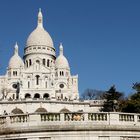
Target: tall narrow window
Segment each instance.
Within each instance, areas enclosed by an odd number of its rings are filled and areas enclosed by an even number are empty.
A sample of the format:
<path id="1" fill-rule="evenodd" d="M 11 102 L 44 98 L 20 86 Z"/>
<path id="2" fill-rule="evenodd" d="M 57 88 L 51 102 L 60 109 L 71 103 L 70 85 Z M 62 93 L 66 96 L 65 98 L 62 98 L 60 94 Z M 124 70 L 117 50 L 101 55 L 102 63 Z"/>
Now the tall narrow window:
<path id="1" fill-rule="evenodd" d="M 64 72 L 62 70 L 62 76 L 64 76 Z"/>
<path id="2" fill-rule="evenodd" d="M 29 66 L 33 65 L 32 64 L 31 59 L 29 59 Z"/>
<path id="3" fill-rule="evenodd" d="M 43 64 L 45 67 L 46 63 L 46 60 L 44 58 L 43 60 Z"/>
<path id="4" fill-rule="evenodd" d="M 28 88 L 30 88 L 30 82 L 28 80 Z"/>
<path id="5" fill-rule="evenodd" d="M 37 75 L 36 76 L 36 85 L 39 85 L 39 77 L 41 76 Z"/>
<path id="6" fill-rule="evenodd" d="M 48 68 L 50 65 L 50 60 L 48 58 L 47 63 Z"/>
<path id="7" fill-rule="evenodd" d="M 45 88 L 47 88 L 47 80 L 45 83 Z"/>
<path id="8" fill-rule="evenodd" d="M 26 65 L 28 68 L 28 61 L 26 59 Z"/>
<path id="9" fill-rule="evenodd" d="M 13 94 L 13 99 L 15 99 L 15 94 Z"/>
<path id="10" fill-rule="evenodd" d="M 13 71 L 13 76 L 17 76 L 17 71 Z"/>

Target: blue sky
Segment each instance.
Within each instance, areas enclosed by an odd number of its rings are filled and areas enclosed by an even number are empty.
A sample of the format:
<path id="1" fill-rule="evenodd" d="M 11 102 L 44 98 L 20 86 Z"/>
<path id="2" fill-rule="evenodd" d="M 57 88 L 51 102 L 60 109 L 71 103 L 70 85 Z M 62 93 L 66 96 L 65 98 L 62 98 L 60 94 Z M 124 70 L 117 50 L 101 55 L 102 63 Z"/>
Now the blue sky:
<path id="1" fill-rule="evenodd" d="M 111 85 L 115 84 L 117 89 L 127 94 L 134 92 L 131 87 L 133 82 L 140 82 L 140 9 L 140 1 L 138 0 L 133 1 L 131 0 L 70 0 L 1 0 L 0 3 L 0 68 L 0 74 L 4 74 L 8 65 L 9 60 L 13 53 L 14 44 L 17 41 L 20 47 L 20 55 L 23 56 L 23 50 L 25 46 L 27 38 L 30 33 L 36 26 L 38 9 L 41 8 L 44 16 L 44 26 L 53 39 L 56 50 L 58 55 L 58 48 L 59 42 L 63 42 L 65 55 L 68 59 L 71 67 L 72 74 L 79 74 L 79 90 L 81 94 L 86 88 L 105 90 L 108 90 Z"/>

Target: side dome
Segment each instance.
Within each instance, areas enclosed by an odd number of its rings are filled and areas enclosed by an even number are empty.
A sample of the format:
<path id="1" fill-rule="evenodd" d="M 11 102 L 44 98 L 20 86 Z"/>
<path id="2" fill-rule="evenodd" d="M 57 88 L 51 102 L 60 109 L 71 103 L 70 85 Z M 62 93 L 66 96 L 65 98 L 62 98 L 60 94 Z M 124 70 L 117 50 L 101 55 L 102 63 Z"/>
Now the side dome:
<path id="1" fill-rule="evenodd" d="M 69 65 L 68 61 L 64 55 L 63 54 L 63 47 L 61 43 L 59 49 L 60 49 L 60 53 L 55 62 L 55 64 L 56 68 L 69 69 Z"/>
<path id="2" fill-rule="evenodd" d="M 44 29 L 43 24 L 43 18 L 42 13 L 40 8 L 38 15 L 38 24 L 36 28 L 29 36 L 26 43 L 26 47 L 33 46 L 40 46 L 40 45 L 54 48 L 53 42 L 51 37 L 48 32 Z"/>
<path id="3" fill-rule="evenodd" d="M 15 69 L 19 68 L 24 67 L 24 65 L 23 61 L 19 55 L 18 54 L 18 46 L 16 42 L 14 54 L 11 58 L 9 62 L 9 64 L 8 68 L 17 68 Z"/>

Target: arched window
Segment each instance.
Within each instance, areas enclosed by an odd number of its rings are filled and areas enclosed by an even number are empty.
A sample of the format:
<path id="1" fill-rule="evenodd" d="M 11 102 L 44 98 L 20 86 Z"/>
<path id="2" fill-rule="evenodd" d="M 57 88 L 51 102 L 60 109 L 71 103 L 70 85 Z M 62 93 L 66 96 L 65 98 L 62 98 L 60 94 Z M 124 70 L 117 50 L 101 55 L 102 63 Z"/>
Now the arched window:
<path id="1" fill-rule="evenodd" d="M 17 76 L 17 71 L 13 71 L 13 76 Z"/>
<path id="2" fill-rule="evenodd" d="M 60 72 L 60 77 L 61 75 L 61 70 Z"/>
<path id="3" fill-rule="evenodd" d="M 46 93 L 43 95 L 43 99 L 44 98 L 48 99 L 50 97 L 48 93 Z"/>
<path id="4" fill-rule="evenodd" d="M 32 64 L 31 59 L 29 59 L 29 66 L 33 65 Z"/>
<path id="5" fill-rule="evenodd" d="M 44 59 L 43 58 L 42 62 L 45 67 L 46 64 L 46 60 Z"/>
<path id="6" fill-rule="evenodd" d="M 34 96 L 34 98 L 40 98 L 40 94 L 38 93 L 37 92 Z"/>
<path id="7" fill-rule="evenodd" d="M 50 60 L 48 58 L 47 63 L 48 68 L 50 65 Z"/>
<path id="8" fill-rule="evenodd" d="M 41 76 L 37 75 L 36 76 L 36 85 L 39 85 L 39 77 Z"/>
<path id="9" fill-rule="evenodd" d="M 36 60 L 36 63 L 40 64 L 40 61 L 38 60 Z"/>
<path id="10" fill-rule="evenodd" d="M 25 98 L 31 98 L 31 95 L 28 93 L 26 93 L 25 96 Z"/>

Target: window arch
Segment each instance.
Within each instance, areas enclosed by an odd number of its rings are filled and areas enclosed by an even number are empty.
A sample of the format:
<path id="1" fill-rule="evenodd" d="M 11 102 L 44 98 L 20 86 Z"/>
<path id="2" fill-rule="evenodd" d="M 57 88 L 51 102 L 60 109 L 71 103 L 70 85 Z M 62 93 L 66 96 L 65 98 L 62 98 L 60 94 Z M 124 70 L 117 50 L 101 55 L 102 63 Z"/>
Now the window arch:
<path id="1" fill-rule="evenodd" d="M 39 108 L 34 112 L 39 113 L 46 113 L 48 111 L 44 108 L 41 107 Z"/>
<path id="2" fill-rule="evenodd" d="M 40 98 L 40 94 L 38 93 L 37 92 L 34 96 L 34 98 Z"/>
<path id="3" fill-rule="evenodd" d="M 11 111 L 11 113 L 16 114 L 24 114 L 24 113 L 21 109 L 16 107 L 16 108 Z"/>
<path id="4" fill-rule="evenodd" d="M 48 99 L 50 96 L 48 93 L 46 93 L 43 95 L 43 99 L 44 98 Z"/>
<path id="5" fill-rule="evenodd" d="M 40 64 L 40 61 L 38 60 L 36 60 L 36 63 Z"/>
<path id="6" fill-rule="evenodd" d="M 28 93 L 26 93 L 25 96 L 25 98 L 31 98 L 31 95 Z"/>

